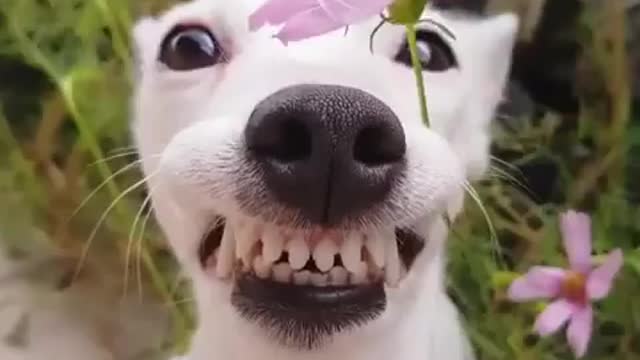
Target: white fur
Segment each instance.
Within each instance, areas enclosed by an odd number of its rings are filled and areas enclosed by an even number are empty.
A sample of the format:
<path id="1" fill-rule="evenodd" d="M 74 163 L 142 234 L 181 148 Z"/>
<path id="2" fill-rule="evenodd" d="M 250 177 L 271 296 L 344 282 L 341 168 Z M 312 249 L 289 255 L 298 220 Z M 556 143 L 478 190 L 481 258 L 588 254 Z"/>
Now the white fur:
<path id="1" fill-rule="evenodd" d="M 295 359 L 300 360 L 344 359 L 453 360 L 474 358 L 455 312 L 444 290 L 444 243 L 447 233 L 442 221 L 435 221 L 432 215 L 446 211 L 453 217 L 460 211 L 463 196 L 462 181 L 480 178 L 488 165 L 489 123 L 500 100 L 508 71 L 517 24 L 515 16 L 506 15 L 485 19 L 430 9 L 424 15 L 447 26 L 458 38 L 451 43 L 460 68 L 441 73 L 424 72 L 432 127 L 428 129 L 421 124 L 414 74 L 407 67 L 394 63 L 392 58 L 403 41 L 403 27 L 385 25 L 375 37 L 373 55 L 369 50 L 369 35 L 379 19 L 351 27 L 346 36 L 340 31 L 285 47 L 272 37 L 274 28 L 250 34 L 247 23 L 248 15 L 261 0 L 226 1 L 196 0 L 176 7 L 159 17 L 140 20 L 135 30 L 139 70 L 136 90 L 134 132 L 152 194 L 155 213 L 181 263 L 193 280 L 198 305 L 199 325 L 188 359 L 193 360 Z M 230 285 L 213 279 L 202 271 L 197 258 L 197 245 L 213 214 L 231 216 L 241 211 L 233 195 L 240 177 L 252 177 L 240 166 L 238 149 L 242 144 L 242 131 L 253 108 L 261 99 L 286 86 L 300 83 L 338 84 L 362 89 L 384 101 L 400 117 L 407 139 L 408 174 L 406 183 L 393 191 L 393 202 L 400 205 L 384 220 L 399 225 L 417 224 L 429 242 L 398 289 L 387 289 L 388 307 L 380 318 L 350 332 L 337 335 L 329 345 L 313 351 L 297 351 L 278 345 L 265 336 L 260 328 L 238 317 L 230 303 Z M 223 43 L 230 61 L 226 64 L 202 70 L 177 73 L 162 67 L 156 60 L 161 39 L 175 24 L 194 21 L 208 26 Z"/>

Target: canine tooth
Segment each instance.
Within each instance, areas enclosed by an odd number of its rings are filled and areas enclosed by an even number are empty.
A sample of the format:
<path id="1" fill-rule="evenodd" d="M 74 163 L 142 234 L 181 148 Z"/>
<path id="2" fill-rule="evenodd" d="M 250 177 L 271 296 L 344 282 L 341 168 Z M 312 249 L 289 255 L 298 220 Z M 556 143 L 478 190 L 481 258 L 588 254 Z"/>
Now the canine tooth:
<path id="1" fill-rule="evenodd" d="M 236 244 L 235 253 L 237 258 L 242 260 L 244 265 L 250 267 L 251 263 L 251 252 L 255 244 L 258 240 L 258 230 L 256 226 L 250 224 L 246 224 L 239 225 L 236 229 Z"/>
<path id="2" fill-rule="evenodd" d="M 340 266 L 335 266 L 337 267 L 332 268 L 329 273 L 329 282 L 331 285 L 338 286 L 347 285 L 349 277 L 349 275 L 348 271 L 344 268 Z"/>
<path id="3" fill-rule="evenodd" d="M 234 240 L 233 231 L 229 225 L 226 225 L 224 231 L 218 251 L 217 249 L 216 260 L 216 267 L 215 271 L 217 276 L 224 279 L 230 276 L 232 271 L 235 258 L 234 256 L 236 241 Z"/>
<path id="4" fill-rule="evenodd" d="M 284 283 L 288 283 L 291 281 L 291 277 L 293 272 L 291 268 L 288 263 L 280 263 L 273 266 L 273 277 L 276 281 Z"/>
<path id="5" fill-rule="evenodd" d="M 258 255 L 259 256 L 256 256 L 253 262 L 253 268 L 255 272 L 255 273 L 259 278 L 266 279 L 270 277 L 271 275 L 271 264 L 266 262 L 262 256 Z"/>
<path id="6" fill-rule="evenodd" d="M 299 285 L 305 285 L 309 284 L 311 276 L 311 272 L 307 270 L 303 270 L 303 271 L 294 272 L 293 274 L 293 278 L 294 284 Z"/>
<path id="7" fill-rule="evenodd" d="M 359 285 L 363 284 L 367 282 L 367 277 L 368 267 L 366 263 L 362 262 L 361 262 L 357 269 L 350 274 L 349 273 L 349 278 L 350 284 L 355 285 Z"/>
<path id="8" fill-rule="evenodd" d="M 311 273 L 310 277 L 310 281 L 312 285 L 319 287 L 323 287 L 328 285 L 329 276 L 328 274 L 318 273 Z"/>
<path id="9" fill-rule="evenodd" d="M 341 258 L 343 263 L 347 270 L 351 272 L 355 272 L 358 268 L 362 262 L 362 236 L 357 233 L 350 233 L 345 239 L 340 250 Z"/>
<path id="10" fill-rule="evenodd" d="M 397 244 L 397 240 L 394 238 L 389 241 L 387 241 L 386 254 L 385 260 L 386 264 L 385 271 L 385 280 L 388 285 L 392 287 L 396 287 L 400 279 L 401 273 L 401 267 L 398 250 Z"/>
<path id="11" fill-rule="evenodd" d="M 391 241 L 395 239 L 395 236 L 388 239 L 385 232 L 375 232 L 368 237 L 365 243 L 365 247 L 370 255 L 375 265 L 380 268 L 384 268 L 385 252 L 385 241 Z"/>
<path id="12" fill-rule="evenodd" d="M 325 238 L 317 244 L 316 248 L 314 249 L 313 256 L 316 266 L 320 271 L 325 272 L 329 271 L 333 267 L 334 263 L 335 255 L 340 251 L 335 243 L 335 242 L 328 238 Z"/>
<path id="13" fill-rule="evenodd" d="M 291 267 L 295 270 L 299 270 L 303 268 L 306 264 L 309 259 L 310 254 L 310 250 L 302 234 L 300 234 L 295 236 L 287 243 L 286 248 L 288 255 L 289 263 Z"/>
<path id="14" fill-rule="evenodd" d="M 272 263 L 278 260 L 282 255 L 284 249 L 284 245 L 285 241 L 284 236 L 279 232 L 277 227 L 271 226 L 267 226 L 262 236 L 263 252 L 263 256 L 265 260 Z"/>

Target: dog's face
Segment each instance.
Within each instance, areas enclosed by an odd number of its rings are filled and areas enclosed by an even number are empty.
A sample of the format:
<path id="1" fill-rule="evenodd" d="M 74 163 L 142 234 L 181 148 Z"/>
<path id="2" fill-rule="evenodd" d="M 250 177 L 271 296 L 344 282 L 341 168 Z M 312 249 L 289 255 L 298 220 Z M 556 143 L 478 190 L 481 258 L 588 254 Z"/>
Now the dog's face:
<path id="1" fill-rule="evenodd" d="M 465 182 L 481 175 L 488 163 L 489 123 L 502 94 L 517 25 L 511 14 L 484 20 L 431 9 L 426 12 L 418 36 L 431 128 L 421 121 L 418 93 L 403 26 L 384 25 L 374 36 L 370 50 L 370 36 L 379 19 L 285 47 L 272 36 L 273 28 L 250 34 L 247 19 L 260 1 L 226 1 L 198 0 L 176 7 L 159 18 L 142 20 L 135 29 L 139 63 L 134 130 L 157 216 L 178 258 L 194 281 L 201 316 L 214 313 L 231 316 L 279 346 L 320 347 L 326 340 L 379 322 L 397 320 L 412 303 L 430 295 L 423 292 L 428 265 L 439 254 L 444 235 L 435 230 L 445 214 L 453 217 L 460 207 Z"/>

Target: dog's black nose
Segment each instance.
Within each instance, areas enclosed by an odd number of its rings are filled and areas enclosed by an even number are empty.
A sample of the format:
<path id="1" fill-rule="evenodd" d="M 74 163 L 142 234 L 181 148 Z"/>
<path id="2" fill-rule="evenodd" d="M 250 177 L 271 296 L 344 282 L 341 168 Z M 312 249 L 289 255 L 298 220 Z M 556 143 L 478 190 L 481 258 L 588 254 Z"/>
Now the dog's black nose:
<path id="1" fill-rule="evenodd" d="M 398 118 L 388 106 L 374 96 L 359 89 L 329 85 L 297 85 L 280 90 L 259 103 L 250 118 L 245 131 L 245 138 L 249 158 L 256 162 L 267 189 L 276 200 L 290 209 L 298 211 L 307 221 L 323 225 L 335 225 L 345 221 L 358 219 L 363 213 L 386 200 L 392 188 L 403 174 L 406 148 L 404 132 Z"/>

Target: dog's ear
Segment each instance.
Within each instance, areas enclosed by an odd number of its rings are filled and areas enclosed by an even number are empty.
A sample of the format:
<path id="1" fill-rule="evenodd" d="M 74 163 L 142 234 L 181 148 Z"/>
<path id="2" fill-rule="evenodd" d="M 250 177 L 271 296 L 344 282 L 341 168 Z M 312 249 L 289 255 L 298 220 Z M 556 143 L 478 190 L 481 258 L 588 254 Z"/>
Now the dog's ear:
<path id="1" fill-rule="evenodd" d="M 466 102 L 463 107 L 462 122 L 455 124 L 456 128 L 449 131 L 453 136 L 453 144 L 466 166 L 468 176 L 472 181 L 483 176 L 489 164 L 490 126 L 498 107 L 503 100 L 508 76 L 510 72 L 512 54 L 518 31 L 518 17 L 510 13 L 506 13 L 485 18 L 479 19 L 462 30 L 468 33 L 460 50 L 461 56 L 465 58 L 462 69 L 464 78 L 468 83 Z"/>

